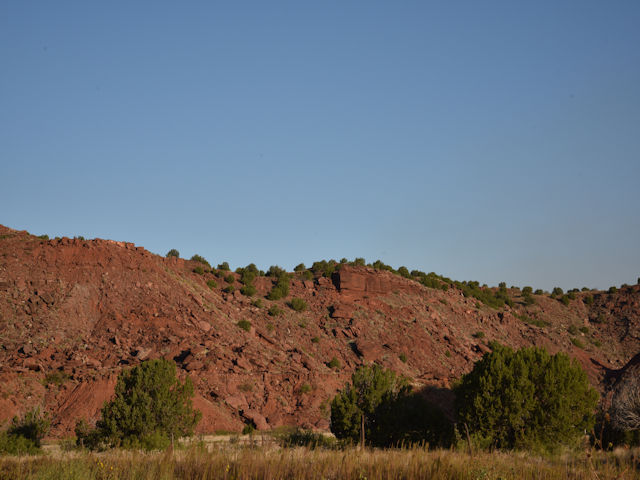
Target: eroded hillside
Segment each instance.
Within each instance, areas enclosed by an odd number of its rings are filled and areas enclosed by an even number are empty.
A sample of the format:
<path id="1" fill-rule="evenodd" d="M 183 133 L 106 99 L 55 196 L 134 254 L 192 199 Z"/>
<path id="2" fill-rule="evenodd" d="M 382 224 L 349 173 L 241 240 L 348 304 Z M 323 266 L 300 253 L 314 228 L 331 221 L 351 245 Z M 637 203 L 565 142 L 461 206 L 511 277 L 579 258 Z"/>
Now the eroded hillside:
<path id="1" fill-rule="evenodd" d="M 288 297 L 272 301 L 265 298 L 276 282 L 274 277 L 258 276 L 253 283 L 257 291 L 251 298 L 228 286 L 240 287 L 240 274 L 207 268 L 196 262 L 158 256 L 130 243 L 66 238 L 49 240 L 0 226 L 0 421 L 40 404 L 52 413 L 55 435 L 69 434 L 78 418 L 95 420 L 104 401 L 112 394 L 118 371 L 143 360 L 160 356 L 176 360 L 182 376 L 190 375 L 197 389 L 195 404 L 204 414 L 199 431 L 238 430 L 250 420 L 261 430 L 291 423 L 321 429 L 328 429 L 328 401 L 362 362 L 377 362 L 407 376 L 441 402 L 448 402 L 450 384 L 471 368 L 494 339 L 513 347 L 532 345 L 545 346 L 552 352 L 564 351 L 577 358 L 600 389 L 626 361 L 640 351 L 640 286 L 626 287 L 612 293 L 588 291 L 575 293 L 564 303 L 547 295 L 532 295 L 534 302 L 526 301 L 519 289 L 506 289 L 512 304 L 495 310 L 453 286 L 447 290 L 429 288 L 412 279 L 368 267 L 344 265 L 330 277 L 293 274 Z M 308 308 L 297 312 L 287 304 L 293 298 L 303 299 Z M 283 313 L 273 316 L 275 304 Z"/>

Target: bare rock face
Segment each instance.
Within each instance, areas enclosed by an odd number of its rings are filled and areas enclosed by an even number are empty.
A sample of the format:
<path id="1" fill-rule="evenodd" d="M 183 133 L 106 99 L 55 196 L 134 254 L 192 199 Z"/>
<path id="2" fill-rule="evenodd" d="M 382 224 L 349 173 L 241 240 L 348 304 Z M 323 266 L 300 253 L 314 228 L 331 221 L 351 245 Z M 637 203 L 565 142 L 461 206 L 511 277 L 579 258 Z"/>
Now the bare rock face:
<path id="1" fill-rule="evenodd" d="M 373 269 L 365 267 L 344 266 L 332 275 L 332 280 L 337 289 L 342 293 L 361 296 L 367 294 L 389 294 L 400 291 L 417 291 L 417 285 L 413 282 L 387 272 L 377 271 Z"/>
<path id="2" fill-rule="evenodd" d="M 330 314 L 331 318 L 338 319 L 351 319 L 355 310 L 354 304 L 340 303 L 330 307 Z"/>
<path id="3" fill-rule="evenodd" d="M 361 356 L 366 363 L 370 363 L 382 357 L 384 352 L 384 348 L 377 342 L 373 341 L 359 340 L 355 343 L 357 354 Z"/>

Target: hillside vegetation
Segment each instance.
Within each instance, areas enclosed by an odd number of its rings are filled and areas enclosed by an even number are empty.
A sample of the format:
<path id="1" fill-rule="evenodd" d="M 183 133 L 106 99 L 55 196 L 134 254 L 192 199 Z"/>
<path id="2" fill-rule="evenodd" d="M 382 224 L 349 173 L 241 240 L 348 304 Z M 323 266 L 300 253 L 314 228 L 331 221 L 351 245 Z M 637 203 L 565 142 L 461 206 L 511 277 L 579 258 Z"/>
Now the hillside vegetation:
<path id="1" fill-rule="evenodd" d="M 513 349 L 542 345 L 551 355 L 562 351 L 584 368 L 590 384 L 602 393 L 617 379 L 617 371 L 640 350 L 640 286 L 620 286 L 606 291 L 580 290 L 544 292 L 530 287 L 484 286 L 474 281 L 457 281 L 435 274 L 388 266 L 379 261 L 368 264 L 364 259 L 314 262 L 309 268 L 301 264 L 290 273 L 274 265 L 263 273 L 253 264 L 233 270 L 223 259 L 206 259 L 198 255 L 187 261 L 174 248 L 163 258 L 130 243 L 96 239 L 68 238 L 48 239 L 0 226 L 0 420 L 8 420 L 39 406 L 50 414 L 52 436 L 71 435 L 79 417 L 95 424 L 105 401 L 113 397 L 119 372 L 147 360 L 163 358 L 176 362 L 180 382 L 189 377 L 195 391 L 193 406 L 203 413 L 197 432 L 240 431 L 248 425 L 265 431 L 288 424 L 329 431 L 332 400 L 360 365 L 375 363 L 406 378 L 412 388 L 453 418 L 454 410 L 452 386 L 497 342 Z"/>

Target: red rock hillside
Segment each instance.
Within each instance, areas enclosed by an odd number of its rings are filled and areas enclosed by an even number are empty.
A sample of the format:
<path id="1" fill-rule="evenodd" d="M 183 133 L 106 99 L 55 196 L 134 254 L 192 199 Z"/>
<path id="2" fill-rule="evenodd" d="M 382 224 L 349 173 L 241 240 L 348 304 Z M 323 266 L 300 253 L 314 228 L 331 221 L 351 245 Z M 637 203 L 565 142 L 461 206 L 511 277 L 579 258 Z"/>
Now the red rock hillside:
<path id="1" fill-rule="evenodd" d="M 640 286 L 625 287 L 614 293 L 581 291 L 566 305 L 546 295 L 534 295 L 535 304 L 526 306 L 519 289 L 508 289 L 515 306 L 494 310 L 452 287 L 445 291 L 424 287 L 416 281 L 366 267 L 344 266 L 330 279 L 321 276 L 308 281 L 294 274 L 288 298 L 272 302 L 264 298 L 275 282 L 269 277 L 256 278 L 257 295 L 250 297 L 222 291 L 229 283 L 207 268 L 203 275 L 193 272 L 198 263 L 175 258 L 162 258 L 130 243 L 103 240 L 63 239 L 48 240 L 0 226 L 0 422 L 40 404 L 53 415 L 53 436 L 69 435 L 79 417 L 95 422 L 102 404 L 112 395 L 118 371 L 147 359 L 161 357 L 176 360 L 181 377 L 190 376 L 196 387 L 195 406 L 204 413 L 198 431 L 239 430 L 250 420 L 261 430 L 289 424 L 328 430 L 329 399 L 347 382 L 354 369 L 364 362 L 377 362 L 411 378 L 417 387 L 430 387 L 446 401 L 448 387 L 479 359 L 493 339 L 514 347 L 534 345 L 547 347 L 551 352 L 564 351 L 580 360 L 594 385 L 603 390 L 618 369 L 640 350 Z M 298 313 L 286 304 L 293 296 L 303 299 L 309 307 Z M 276 303 L 284 312 L 272 317 L 267 311 Z M 237 326 L 240 320 L 250 321 L 249 332 Z M 327 366 L 334 357 L 341 363 L 339 369 Z M 206 284 L 213 279 L 218 284 L 212 288 Z"/>

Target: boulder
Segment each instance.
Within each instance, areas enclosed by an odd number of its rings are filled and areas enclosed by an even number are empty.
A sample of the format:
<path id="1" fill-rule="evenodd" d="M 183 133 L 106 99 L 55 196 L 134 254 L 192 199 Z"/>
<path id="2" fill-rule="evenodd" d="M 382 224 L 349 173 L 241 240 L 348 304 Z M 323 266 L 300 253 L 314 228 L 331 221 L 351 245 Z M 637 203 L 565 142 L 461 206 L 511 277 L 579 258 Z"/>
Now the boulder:
<path id="1" fill-rule="evenodd" d="M 242 416 L 246 419 L 254 423 L 257 430 L 269 430 L 270 428 L 268 423 L 264 416 L 256 410 L 251 409 L 242 411 Z"/>
<path id="2" fill-rule="evenodd" d="M 349 319 L 353 318 L 353 313 L 355 309 L 352 304 L 337 304 L 332 307 L 330 317 L 337 319 Z"/>

